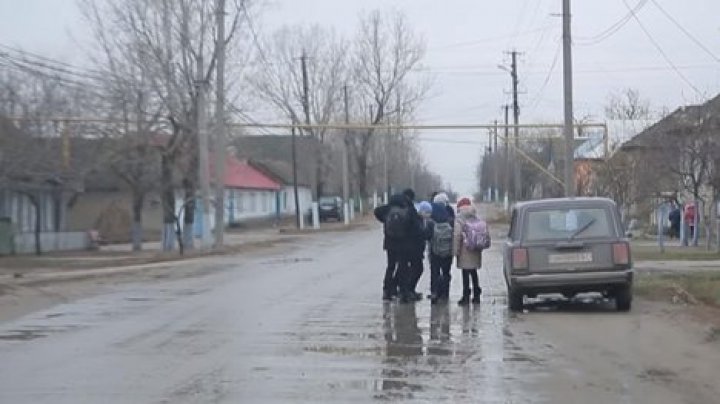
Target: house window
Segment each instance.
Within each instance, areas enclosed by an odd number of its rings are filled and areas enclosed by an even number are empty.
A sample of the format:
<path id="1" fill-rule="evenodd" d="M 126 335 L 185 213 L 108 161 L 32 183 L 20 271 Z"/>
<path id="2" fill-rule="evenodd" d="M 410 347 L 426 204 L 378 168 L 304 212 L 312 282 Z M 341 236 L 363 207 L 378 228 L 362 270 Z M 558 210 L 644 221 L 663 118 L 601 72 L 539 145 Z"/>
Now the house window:
<path id="1" fill-rule="evenodd" d="M 255 212 L 257 208 L 256 203 L 257 203 L 256 199 L 256 195 L 254 192 L 250 192 L 249 195 L 250 204 L 249 209 L 251 212 Z"/>

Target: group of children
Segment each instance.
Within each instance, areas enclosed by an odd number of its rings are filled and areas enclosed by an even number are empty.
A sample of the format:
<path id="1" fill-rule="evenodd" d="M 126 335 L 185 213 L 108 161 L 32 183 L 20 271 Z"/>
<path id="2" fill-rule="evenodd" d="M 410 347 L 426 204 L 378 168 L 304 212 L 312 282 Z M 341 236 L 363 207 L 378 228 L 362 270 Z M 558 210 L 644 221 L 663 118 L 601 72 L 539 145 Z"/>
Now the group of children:
<path id="1" fill-rule="evenodd" d="M 491 241 L 487 223 L 479 218 L 475 207 L 469 198 L 462 198 L 457 201 L 457 215 L 450 204 L 448 196 L 441 192 L 432 195 L 430 202 L 426 201 L 415 203 L 414 192 L 409 189 L 400 194 L 392 196 L 388 204 L 377 208 L 374 213 L 377 219 L 384 224 L 384 246 L 387 256 L 387 266 L 385 275 L 383 300 L 390 300 L 397 296 L 401 302 L 419 301 L 422 295 L 415 290 L 422 274 L 425 256 L 428 252 L 431 274 L 431 290 L 430 297 L 432 304 L 449 300 L 452 262 L 455 258 L 457 268 L 462 269 L 463 285 L 463 295 L 458 304 L 463 305 L 480 302 L 481 289 L 477 271 L 482 266 L 482 251 L 490 247 Z"/>

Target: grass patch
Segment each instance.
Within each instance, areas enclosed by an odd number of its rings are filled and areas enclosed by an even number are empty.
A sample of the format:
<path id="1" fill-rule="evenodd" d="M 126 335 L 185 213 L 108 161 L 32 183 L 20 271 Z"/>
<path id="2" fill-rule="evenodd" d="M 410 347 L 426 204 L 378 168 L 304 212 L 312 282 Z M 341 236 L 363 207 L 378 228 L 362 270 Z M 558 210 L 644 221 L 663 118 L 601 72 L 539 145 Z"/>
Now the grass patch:
<path id="1" fill-rule="evenodd" d="M 634 292 L 641 296 L 655 300 L 670 301 L 674 303 L 688 303 L 693 304 L 702 303 L 720 308 L 720 272 L 692 272 L 690 273 L 636 273 Z"/>
<path id="2" fill-rule="evenodd" d="M 632 248 L 633 259 L 640 261 L 669 261 L 676 260 L 701 261 L 720 260 L 720 255 L 714 249 L 709 251 L 704 246 L 700 247 L 691 247 L 665 246 L 665 252 L 661 253 L 658 246 L 638 245 L 633 245 Z"/>

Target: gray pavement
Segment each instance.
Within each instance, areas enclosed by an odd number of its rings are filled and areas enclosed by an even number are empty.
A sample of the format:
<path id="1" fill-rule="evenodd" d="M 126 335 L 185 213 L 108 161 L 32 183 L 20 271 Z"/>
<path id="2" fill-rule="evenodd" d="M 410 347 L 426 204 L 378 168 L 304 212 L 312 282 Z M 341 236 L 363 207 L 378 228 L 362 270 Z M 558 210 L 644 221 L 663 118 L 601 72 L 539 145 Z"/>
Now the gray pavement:
<path id="1" fill-rule="evenodd" d="M 484 291 L 482 304 L 462 309 L 455 304 L 431 306 L 427 300 L 415 304 L 383 303 L 380 298 L 384 260 L 378 228 L 354 233 L 328 234 L 307 239 L 280 253 L 219 264 L 215 271 L 197 277 L 121 285 L 103 294 L 63 304 L 0 325 L 0 403 L 243 403 L 450 402 L 475 403 L 578 402 L 588 403 L 633 402 L 673 403 L 713 401 L 682 401 L 684 397 L 716 399 L 718 391 L 706 380 L 715 378 L 719 354 L 696 345 L 681 352 L 709 361 L 695 364 L 698 374 L 686 370 L 692 393 L 668 383 L 648 383 L 643 377 L 674 378 L 689 361 L 674 358 L 672 346 L 660 354 L 644 349 L 646 337 L 661 345 L 667 338 L 684 345 L 682 334 L 672 333 L 643 307 L 628 315 L 617 314 L 603 301 L 581 301 L 571 309 L 533 305 L 528 313 L 515 316 L 508 315 L 500 266 L 499 241 L 487 255 L 481 275 Z M 457 299 L 460 275 L 454 271 L 453 299 Z M 428 279 L 426 272 L 421 287 L 426 291 Z"/>

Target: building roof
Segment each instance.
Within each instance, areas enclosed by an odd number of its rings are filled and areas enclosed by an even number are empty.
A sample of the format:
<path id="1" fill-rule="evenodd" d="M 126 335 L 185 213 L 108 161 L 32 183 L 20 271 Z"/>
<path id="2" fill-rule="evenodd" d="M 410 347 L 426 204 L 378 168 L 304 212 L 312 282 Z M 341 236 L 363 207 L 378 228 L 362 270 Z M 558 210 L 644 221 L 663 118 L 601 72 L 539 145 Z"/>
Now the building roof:
<path id="1" fill-rule="evenodd" d="M 720 126 L 720 95 L 719 95 L 702 104 L 698 105 L 682 106 L 650 126 L 634 137 L 622 145 L 622 150 L 628 150 L 640 148 L 650 148 L 655 146 L 661 136 L 668 135 L 682 135 L 686 134 L 710 131 L 716 131 Z"/>
<path id="2" fill-rule="evenodd" d="M 598 135 L 592 135 L 587 137 L 580 145 L 575 148 L 574 155 L 574 160 L 593 160 L 602 159 L 605 154 L 605 142 L 602 134 Z"/>
<path id="3" fill-rule="evenodd" d="M 238 158 L 251 160 L 265 166 L 277 176 L 279 181 L 285 184 L 292 184 L 292 137 L 285 135 L 249 135 L 236 137 L 233 144 Z M 296 136 L 298 184 L 313 185 L 315 176 L 315 158 L 319 145 L 315 139 L 303 136 Z"/>
<path id="4" fill-rule="evenodd" d="M 233 156 L 226 157 L 226 164 L 224 185 L 228 188 L 250 189 L 265 190 L 272 190 L 276 191 L 281 188 L 281 184 L 276 180 L 251 165 L 246 161 L 242 161 Z M 211 159 L 210 166 L 210 172 L 214 174 L 214 165 Z"/>
<path id="5" fill-rule="evenodd" d="M 288 186 L 293 186 L 293 179 L 292 164 L 282 161 L 265 160 L 259 161 L 251 159 L 248 162 L 250 165 L 264 173 L 283 185 Z M 298 186 L 310 187 L 309 181 L 298 174 Z"/>

